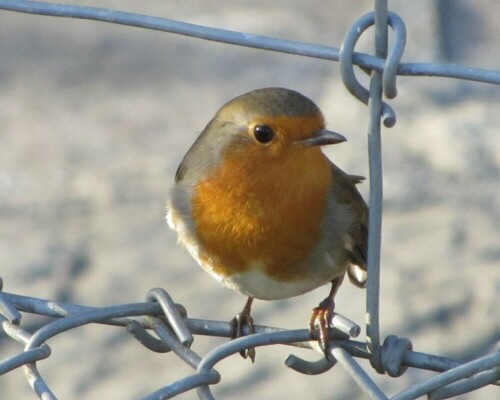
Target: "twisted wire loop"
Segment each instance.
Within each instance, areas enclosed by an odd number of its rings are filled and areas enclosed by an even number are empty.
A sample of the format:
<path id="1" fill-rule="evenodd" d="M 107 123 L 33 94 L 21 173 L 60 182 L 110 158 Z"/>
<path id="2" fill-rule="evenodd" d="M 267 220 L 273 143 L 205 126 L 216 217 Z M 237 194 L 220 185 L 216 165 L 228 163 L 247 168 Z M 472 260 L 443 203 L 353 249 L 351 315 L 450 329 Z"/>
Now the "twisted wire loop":
<path id="1" fill-rule="evenodd" d="M 413 346 L 410 340 L 406 338 L 400 338 L 394 335 L 389 335 L 384 341 L 384 345 L 379 349 L 381 350 L 378 354 L 380 357 L 380 361 L 375 365 L 381 367 L 381 370 L 378 370 L 379 373 L 386 373 L 392 377 L 398 377 L 404 374 L 408 367 L 404 365 L 405 357 L 408 352 L 413 350 Z"/>
<path id="2" fill-rule="evenodd" d="M 359 56 L 354 52 L 355 46 L 364 31 L 375 24 L 375 13 L 371 12 L 363 16 L 356 21 L 347 32 L 344 38 L 339 54 L 339 61 L 341 76 L 344 84 L 351 94 L 363 103 L 367 105 L 369 99 L 370 91 L 363 86 L 356 77 L 354 70 L 354 65 L 359 63 L 357 59 Z M 394 32 L 394 42 L 385 61 L 383 69 L 383 92 L 388 99 L 395 98 L 397 94 L 396 79 L 401 59 L 406 43 L 406 29 L 403 21 L 396 13 L 388 12 L 388 23 Z M 396 122 L 396 114 L 392 107 L 383 101 L 382 114 L 385 127 L 390 128 L 394 126 Z M 370 72 L 365 67 L 364 72 Z"/>
<path id="3" fill-rule="evenodd" d="M 0 0 L 0 9 L 43 15 L 86 19 L 164 31 L 214 41 L 340 62 L 341 76 L 346 87 L 355 97 L 369 106 L 370 116 L 368 134 L 370 177 L 370 209 L 369 222 L 366 342 L 355 341 L 361 330 L 360 325 L 335 312 L 330 322 L 328 357 L 307 329 L 289 330 L 255 325 L 255 334 L 235 339 L 216 347 L 202 357 L 190 349 L 195 335 L 230 337 L 230 323 L 188 318 L 184 306 L 175 303 L 165 290 L 156 288 L 148 292 L 145 303 L 124 304 L 100 308 L 60 303 L 2 292 L 3 282 L 0 277 L 0 320 L 3 333 L 25 346 L 23 350 L 0 361 L 0 376 L 23 366 L 26 378 L 40 399 L 57 399 L 37 369 L 37 363 L 51 356 L 51 350 L 46 341 L 61 333 L 92 323 L 123 327 L 142 345 L 153 352 L 174 354 L 193 369 L 192 374 L 169 384 L 147 395 L 143 400 L 168 399 L 195 388 L 201 400 L 214 399 L 210 386 L 221 382 L 221 376 L 214 368 L 218 362 L 247 348 L 281 344 L 313 349 L 322 355 L 317 361 L 309 361 L 290 354 L 284 365 L 302 374 L 315 375 L 327 372 L 339 364 L 371 399 L 384 400 L 389 399 L 368 375 L 355 358 L 367 359 L 377 372 L 398 378 L 410 367 L 439 372 L 434 376 L 408 388 L 395 395 L 391 400 L 411 400 L 426 394 L 433 400 L 444 399 L 475 390 L 489 384 L 500 385 L 500 351 L 466 363 L 439 356 L 416 352 L 410 340 L 390 335 L 380 344 L 379 320 L 379 296 L 382 205 L 381 120 L 388 129 L 396 124 L 396 114 L 390 105 L 382 101 L 382 97 L 392 100 L 397 94 L 397 75 L 450 77 L 500 85 L 500 72 L 460 66 L 419 63 L 400 63 L 406 41 L 406 29 L 401 17 L 388 11 L 387 0 L 375 0 L 375 11 L 358 19 L 348 31 L 340 48 L 297 42 L 202 26 L 156 17 L 91 7 L 18 0 Z M 21 327 L 22 315 L 20 311 L 59 318 L 48 322 L 32 334 Z M 364 31 L 375 24 L 375 56 L 356 52 L 355 46 Z M 370 75 L 370 89 L 363 87 L 354 73 L 354 64 Z M 392 45 L 388 48 L 388 27 L 393 31 Z"/>

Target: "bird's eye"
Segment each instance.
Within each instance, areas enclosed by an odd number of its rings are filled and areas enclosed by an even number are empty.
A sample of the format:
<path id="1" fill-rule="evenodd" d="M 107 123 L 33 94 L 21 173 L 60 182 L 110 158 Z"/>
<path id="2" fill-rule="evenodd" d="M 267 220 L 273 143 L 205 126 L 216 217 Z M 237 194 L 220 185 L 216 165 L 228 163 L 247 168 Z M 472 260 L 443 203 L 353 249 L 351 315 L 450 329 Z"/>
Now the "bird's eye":
<path id="1" fill-rule="evenodd" d="M 272 128 L 267 125 L 258 125 L 254 127 L 254 135 L 257 140 L 261 143 L 267 143 L 271 141 L 273 139 L 274 135 Z"/>

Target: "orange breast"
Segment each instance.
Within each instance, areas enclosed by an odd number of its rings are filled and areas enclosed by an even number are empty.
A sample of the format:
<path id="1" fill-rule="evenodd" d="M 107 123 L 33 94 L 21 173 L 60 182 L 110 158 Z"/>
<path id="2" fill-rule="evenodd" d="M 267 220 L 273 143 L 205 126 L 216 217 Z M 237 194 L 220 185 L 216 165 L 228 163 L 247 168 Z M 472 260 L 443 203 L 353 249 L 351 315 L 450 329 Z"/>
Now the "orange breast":
<path id="1" fill-rule="evenodd" d="M 212 173 L 210 178 L 199 183 L 195 191 L 192 206 L 198 240 L 201 245 L 200 258 L 212 268 L 215 273 L 225 276 L 244 271 L 255 261 L 261 262 L 267 274 L 279 280 L 288 281 L 299 279 L 301 275 L 299 265 L 308 255 L 321 236 L 321 225 L 327 193 L 331 179 L 331 170 L 328 161 L 319 148 L 298 149 L 269 159 L 259 148 L 246 150 L 244 157 L 239 153 L 227 156 L 221 166 Z"/>

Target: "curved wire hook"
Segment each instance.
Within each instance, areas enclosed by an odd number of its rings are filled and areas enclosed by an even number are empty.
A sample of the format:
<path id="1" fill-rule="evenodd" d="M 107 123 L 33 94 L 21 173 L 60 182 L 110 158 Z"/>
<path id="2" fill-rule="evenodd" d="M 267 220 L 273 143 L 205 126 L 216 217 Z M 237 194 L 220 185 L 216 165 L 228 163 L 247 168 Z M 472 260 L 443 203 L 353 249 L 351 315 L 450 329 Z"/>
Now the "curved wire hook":
<path id="1" fill-rule="evenodd" d="M 285 363 L 286 366 L 300 373 L 308 375 L 318 375 L 326 372 L 335 366 L 337 360 L 324 357 L 316 361 L 307 361 L 292 354 L 286 358 Z"/>
<path id="2" fill-rule="evenodd" d="M 171 348 L 167 346 L 164 342 L 154 337 L 145 330 L 139 322 L 133 320 L 128 323 L 126 327 L 127 331 L 133 335 L 141 344 L 150 350 L 154 352 L 161 353 L 166 353 L 171 351 Z"/>
<path id="3" fill-rule="evenodd" d="M 336 359 L 329 359 L 323 356 L 322 358 L 316 361 L 308 361 L 292 354 L 286 358 L 285 363 L 286 366 L 300 373 L 308 375 L 318 375 L 329 371 L 336 363 Z M 350 337 L 355 337 L 359 336 L 361 329 L 359 325 L 340 314 L 334 312 L 330 320 L 331 326 L 336 329 L 335 334 L 339 338 L 347 339 Z M 323 353 L 324 349 L 320 349 L 318 344 L 318 352 Z"/>
<path id="4" fill-rule="evenodd" d="M 368 104 L 369 95 L 369 91 L 359 83 L 354 72 L 353 60 L 356 56 L 354 50 L 356 44 L 363 32 L 375 23 L 375 15 L 373 12 L 365 15 L 358 19 L 347 33 L 340 49 L 339 60 L 341 76 L 345 86 L 356 98 L 365 104 Z M 396 80 L 398 67 L 406 44 L 406 29 L 403 21 L 396 13 L 388 12 L 388 22 L 395 34 L 395 38 L 394 45 L 391 47 L 383 69 L 383 89 L 387 98 L 391 99 L 397 95 Z M 393 127 L 396 122 L 396 116 L 395 112 L 391 106 L 383 101 L 382 112 L 383 124 L 388 128 Z"/>
<path id="5" fill-rule="evenodd" d="M 386 60 L 383 73 L 383 92 L 388 99 L 394 99 L 397 95 L 397 90 L 396 83 L 398 67 L 404 51 L 406 43 L 406 28 L 402 19 L 396 13 L 388 12 L 388 20 L 389 26 L 393 29 L 395 38 L 393 46 L 391 47 Z"/>
<path id="6" fill-rule="evenodd" d="M 186 325 L 176 305 L 166 291 L 160 288 L 156 288 L 149 291 L 147 295 L 147 301 L 155 301 L 160 304 L 170 325 L 181 343 L 189 348 L 194 339 L 189 329 Z"/>

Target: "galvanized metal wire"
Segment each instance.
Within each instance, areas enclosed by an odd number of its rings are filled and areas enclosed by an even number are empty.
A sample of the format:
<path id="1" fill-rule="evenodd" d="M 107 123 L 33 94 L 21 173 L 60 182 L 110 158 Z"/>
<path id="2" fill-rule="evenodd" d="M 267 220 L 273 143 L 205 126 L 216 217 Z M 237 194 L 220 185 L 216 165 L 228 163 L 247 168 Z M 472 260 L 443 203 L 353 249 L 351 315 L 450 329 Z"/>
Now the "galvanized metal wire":
<path id="1" fill-rule="evenodd" d="M 411 340 L 390 335 L 381 341 L 379 325 L 379 299 L 383 179 L 381 148 L 382 123 L 389 128 L 396 123 L 396 113 L 382 98 L 393 99 L 397 93 L 396 79 L 398 75 L 446 77 L 500 85 L 500 72 L 454 65 L 441 65 L 430 63 L 400 63 L 406 41 L 406 33 L 403 19 L 388 10 L 388 0 L 374 0 L 374 12 L 359 18 L 348 31 L 340 49 L 324 46 L 219 29 L 151 16 L 98 8 L 27 1 L 0 0 L 0 9 L 40 15 L 85 19 L 169 32 L 207 40 L 340 62 L 343 83 L 355 97 L 369 106 L 368 142 L 370 175 L 370 205 L 366 321 L 367 343 L 355 341 L 361 329 L 357 324 L 338 314 L 331 320 L 334 328 L 330 333 L 330 357 L 312 363 L 291 354 L 284 364 L 302 374 L 322 374 L 339 363 L 371 399 L 389 399 L 361 367 L 356 358 L 369 359 L 374 369 L 394 377 L 400 376 L 410 367 L 439 372 L 435 376 L 412 386 L 390 398 L 394 400 L 415 399 L 426 394 L 433 400 L 448 398 L 499 382 L 500 376 L 500 351 L 466 363 L 434 355 L 413 351 Z M 230 341 L 201 356 L 190 349 L 194 335 L 230 337 L 230 323 L 187 318 L 184 307 L 176 304 L 163 289 L 154 289 L 148 293 L 146 302 L 98 308 L 61 303 L 3 292 L 0 279 L 0 320 L 3 333 L 25 346 L 22 352 L 0 361 L 0 376 L 23 366 L 27 380 L 40 399 L 57 399 L 38 370 L 37 363 L 51 356 L 51 349 L 45 342 L 50 338 L 72 329 L 94 323 L 123 327 L 149 350 L 160 353 L 173 352 L 194 370 L 192 374 L 155 391 L 143 399 L 167 399 L 196 388 L 200 399 L 214 399 L 209 386 L 219 383 L 221 377 L 215 368 L 218 362 L 247 348 L 280 344 L 317 349 L 307 329 L 286 330 L 256 325 L 256 333 Z M 23 330 L 21 312 L 49 316 L 58 318 L 34 332 Z M 355 52 L 356 43 L 365 30 L 375 25 L 374 55 Z M 371 73 L 369 89 L 360 84 L 354 72 L 354 64 Z M 388 47 L 388 27 L 393 30 L 394 42 Z M 147 330 L 153 330 L 158 338 L 149 334 Z"/>
<path id="2" fill-rule="evenodd" d="M 133 324 L 142 328 L 154 330 L 163 343 L 163 349 L 156 349 L 143 342 L 143 336 L 137 339 L 150 350 L 161 352 L 172 351 L 195 370 L 192 375 L 171 383 L 149 395 L 143 399 L 167 399 L 198 387 L 200 399 L 213 399 L 209 386 L 220 382 L 220 376 L 214 368 L 218 362 L 246 348 L 280 344 L 312 348 L 310 333 L 307 329 L 289 330 L 263 326 L 255 326 L 256 334 L 230 341 L 215 348 L 203 357 L 192 351 L 175 332 L 188 331 L 195 335 L 230 337 L 230 323 L 186 318 L 182 316 L 182 307 L 176 306 L 177 312 L 165 312 L 162 302 L 168 303 L 169 295 L 161 289 L 153 289 L 146 297 L 162 300 L 97 308 L 71 304 L 57 303 L 52 301 L 0 292 L 1 302 L 24 312 L 60 318 L 47 324 L 34 333 L 29 333 L 4 316 L 0 316 L 2 328 L 7 335 L 25 345 L 24 352 L 0 361 L 0 373 L 5 374 L 24 365 L 27 377 L 38 396 L 44 399 L 56 399 L 48 384 L 36 368 L 36 363 L 50 356 L 51 350 L 45 342 L 51 337 L 86 324 L 94 323 L 125 327 Z M 454 395 L 493 383 L 500 378 L 500 353 L 495 353 L 468 363 L 428 354 L 412 351 L 405 339 L 389 336 L 381 348 L 381 367 L 395 377 L 409 367 L 443 372 L 396 395 L 393 399 L 415 399 L 426 393 L 437 392 L 436 396 L 446 390 Z M 336 328 L 331 333 L 331 355 L 353 378 L 371 398 L 388 399 L 357 362 L 354 357 L 369 359 L 373 356 L 366 343 L 345 338 L 354 331 L 343 317 L 338 317 L 340 322 L 333 321 Z M 323 358 L 315 364 L 291 355 L 286 361 L 286 365 L 304 374 L 316 374 L 328 371 L 334 362 Z"/>

